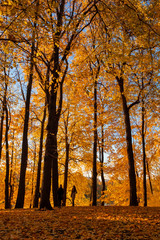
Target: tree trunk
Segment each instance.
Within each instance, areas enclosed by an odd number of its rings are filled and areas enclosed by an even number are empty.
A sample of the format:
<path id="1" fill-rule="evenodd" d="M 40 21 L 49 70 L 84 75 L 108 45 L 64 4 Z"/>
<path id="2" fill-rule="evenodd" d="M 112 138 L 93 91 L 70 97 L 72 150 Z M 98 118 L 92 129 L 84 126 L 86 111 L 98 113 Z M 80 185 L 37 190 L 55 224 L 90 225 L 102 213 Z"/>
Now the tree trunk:
<path id="1" fill-rule="evenodd" d="M 129 174 L 130 192 L 130 206 L 138 206 L 137 195 L 136 181 L 135 168 L 133 152 L 132 142 L 132 138 L 130 120 L 129 108 L 127 105 L 127 101 L 124 93 L 123 78 L 121 77 L 116 77 L 117 81 L 119 85 L 121 95 L 123 106 L 124 118 L 125 122 L 126 136 L 127 150 L 129 166 Z"/>
<path id="2" fill-rule="evenodd" d="M 4 98 L 2 104 L 3 105 L 2 108 L 1 122 L 0 129 L 0 163 L 1 161 L 2 147 L 2 143 L 3 133 L 3 129 L 4 117 L 4 113 L 5 109 L 3 108 L 5 108 L 4 103 Z"/>
<path id="3" fill-rule="evenodd" d="M 67 188 L 68 176 L 68 172 L 69 158 L 69 147 L 68 138 L 66 135 L 66 154 L 65 165 L 64 180 L 64 194 L 63 205 L 66 206 L 66 202 Z"/>
<path id="4" fill-rule="evenodd" d="M 58 191 L 58 159 L 57 144 L 57 134 L 56 134 L 53 139 L 53 145 L 54 143 L 53 152 L 53 157 L 52 172 L 52 188 L 53 194 L 54 206 L 58 206 L 57 189 Z"/>
<path id="5" fill-rule="evenodd" d="M 52 188 L 53 194 L 54 206 L 58 206 L 57 189 L 58 191 L 58 162 L 57 139 L 58 126 L 62 105 L 62 85 L 67 71 L 67 67 L 66 69 L 63 80 L 60 84 L 59 79 L 59 73 L 60 69 L 59 62 L 59 46 L 63 15 L 65 2 L 66 1 L 62 0 L 60 6 L 60 10 L 57 9 L 57 30 L 56 28 L 54 47 L 52 57 L 49 63 L 48 68 L 52 73 L 51 85 L 51 89 L 47 96 L 48 102 L 48 116 L 47 135 L 45 151 L 44 166 L 43 176 L 42 189 L 42 193 L 40 205 L 40 208 L 52 209 L 50 202 L 51 178 L 51 169 L 52 171 Z M 60 85 L 60 95 L 58 111 L 56 108 L 57 106 L 57 92 Z M 51 62 L 53 62 L 53 70 L 51 71 L 50 66 Z"/>
<path id="6" fill-rule="evenodd" d="M 8 110 L 5 102 L 6 121 L 6 131 L 5 135 L 6 149 L 6 170 L 5 185 L 5 209 L 6 209 L 10 208 L 9 193 L 9 151 L 8 136 L 8 132 L 9 128 L 8 123 Z"/>
<path id="7" fill-rule="evenodd" d="M 40 209 L 44 208 L 48 209 L 52 209 L 52 207 L 50 203 L 50 199 L 51 181 L 51 174 L 52 158 L 49 151 L 51 149 L 52 145 L 52 139 L 49 133 L 47 134 L 46 147 L 46 151 L 44 159 L 43 179 L 42 185 L 41 198 L 40 205 Z"/>
<path id="8" fill-rule="evenodd" d="M 146 178 L 146 158 L 145 143 L 145 125 L 144 127 L 145 123 L 145 112 L 144 101 L 142 98 L 142 144 L 143 160 L 143 184 L 144 200 L 144 206 L 147 206 L 147 193 Z"/>
<path id="9" fill-rule="evenodd" d="M 94 139 L 93 156 L 93 166 L 92 181 L 93 197 L 92 202 L 92 206 L 96 206 L 97 204 L 97 79 L 95 79 L 94 84 Z"/>
<path id="10" fill-rule="evenodd" d="M 104 195 L 105 187 L 106 189 L 105 182 L 104 173 L 103 169 L 104 163 L 104 138 L 103 127 L 103 123 L 101 126 L 101 135 L 102 139 L 101 154 L 101 159 L 100 157 L 101 163 L 101 173 L 102 187 L 102 195 Z M 104 201 L 102 201 L 101 205 L 104 206 Z"/>
<path id="11" fill-rule="evenodd" d="M 36 148 L 36 143 L 34 140 L 34 153 L 33 166 L 32 173 L 31 188 L 31 193 L 30 204 L 30 208 L 32 208 L 33 200 L 33 194 L 34 180 L 35 167 L 36 159 L 36 150 L 37 146 Z"/>
<path id="12" fill-rule="evenodd" d="M 47 136 L 45 149 L 44 166 L 43 172 L 42 193 L 40 205 L 40 209 L 41 208 L 53 209 L 50 203 L 50 199 L 51 181 L 51 169 L 52 171 L 53 190 L 54 206 L 58 206 L 57 192 L 58 186 L 58 162 L 57 141 L 58 121 L 59 120 L 56 114 L 56 109 L 57 89 L 57 85 L 53 82 L 52 84 L 52 88 L 50 93 L 50 97 L 48 107 L 48 115 Z"/>
<path id="13" fill-rule="evenodd" d="M 22 150 L 21 160 L 20 179 L 19 183 L 18 194 L 15 208 L 23 208 L 24 204 L 25 190 L 25 178 L 27 165 L 28 157 L 28 133 L 29 117 L 30 101 L 32 85 L 33 77 L 33 62 L 34 46 L 34 42 L 32 45 L 31 59 L 30 74 L 28 85 L 27 88 L 27 93 L 25 111 L 24 127 L 23 131 Z"/>
<path id="14" fill-rule="evenodd" d="M 44 127 L 46 116 L 46 103 L 45 105 L 43 117 L 41 124 L 41 129 L 40 140 L 39 155 L 38 165 L 37 176 L 35 191 L 34 200 L 33 206 L 34 208 L 38 208 L 38 204 L 40 192 L 40 186 L 41 170 L 42 157 L 43 147 L 43 141 L 44 131 Z"/>
<path id="15" fill-rule="evenodd" d="M 14 152 L 14 129 L 13 131 L 12 146 L 11 160 L 10 169 L 10 181 L 9 179 L 10 188 L 9 199 L 10 205 L 11 207 L 11 202 L 13 197 L 14 189 L 13 173 L 13 166 Z"/>
<path id="16" fill-rule="evenodd" d="M 50 203 L 50 199 L 51 181 L 51 169 L 53 169 L 53 178 L 54 184 L 53 188 L 54 200 L 54 205 L 57 206 L 58 206 L 57 192 L 58 186 L 58 164 L 57 141 L 57 133 L 56 135 L 52 132 L 48 130 L 46 142 L 46 150 L 44 160 L 43 178 L 42 187 L 42 193 L 40 205 L 40 208 L 45 208 L 51 210 L 52 208 L 51 204 Z M 51 121 L 50 123 L 54 126 Z"/>
<path id="17" fill-rule="evenodd" d="M 42 191 L 41 200 L 40 204 L 40 208 L 43 208 L 52 209 L 50 202 L 51 179 L 51 169 L 52 171 L 52 188 L 53 194 L 54 206 L 58 206 L 57 192 L 58 188 L 58 157 L 57 144 L 57 140 L 58 124 L 61 110 L 61 106 L 60 106 L 58 114 L 56 109 L 57 99 L 57 91 L 58 85 L 57 81 L 59 77 L 58 72 L 59 61 L 58 60 L 58 51 L 59 50 L 55 51 L 55 55 L 56 55 L 54 60 L 55 64 L 55 69 L 53 73 L 53 78 L 51 88 L 48 99 L 48 117 L 47 132 L 47 136 L 45 149 L 44 166 L 43 172 Z M 62 100 L 62 95 L 61 93 L 60 99 Z M 55 48 L 57 49 L 57 44 Z"/>
<path id="18" fill-rule="evenodd" d="M 28 131 L 29 119 L 30 103 L 31 93 L 33 78 L 34 61 L 35 43 L 35 38 L 37 17 L 38 11 L 39 1 L 37 0 L 36 10 L 35 17 L 34 27 L 32 37 L 32 43 L 30 61 L 30 73 L 29 80 L 27 88 L 27 93 L 25 105 L 25 115 L 23 132 L 22 149 L 21 161 L 20 178 L 18 192 L 18 194 L 15 208 L 23 208 L 24 204 L 25 190 L 25 178 L 27 165 L 28 157 Z"/>
<path id="19" fill-rule="evenodd" d="M 146 160 L 147 169 L 149 181 L 151 193 L 153 194 L 153 189 L 151 179 L 149 168 L 148 162 Z"/>

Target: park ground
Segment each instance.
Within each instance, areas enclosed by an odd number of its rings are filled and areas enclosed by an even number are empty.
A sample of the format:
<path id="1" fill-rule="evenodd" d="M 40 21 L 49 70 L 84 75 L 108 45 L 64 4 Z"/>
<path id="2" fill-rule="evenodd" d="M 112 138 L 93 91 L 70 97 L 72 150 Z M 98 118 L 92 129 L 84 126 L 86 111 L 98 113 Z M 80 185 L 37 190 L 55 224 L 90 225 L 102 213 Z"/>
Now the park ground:
<path id="1" fill-rule="evenodd" d="M 136 240 L 140 239 L 155 240 L 160 240 L 160 208 L 142 207 L 125 207 L 111 206 L 103 207 L 97 206 L 99 207 L 69 207 L 55 208 L 51 211 L 46 210 L 28 209 L 0 210 L 0 239 L 4 239 L 8 240 L 12 239 L 16 240 L 27 239 L 45 240 L 64 239 L 69 239 L 102 240 L 118 240 L 129 239 Z"/>

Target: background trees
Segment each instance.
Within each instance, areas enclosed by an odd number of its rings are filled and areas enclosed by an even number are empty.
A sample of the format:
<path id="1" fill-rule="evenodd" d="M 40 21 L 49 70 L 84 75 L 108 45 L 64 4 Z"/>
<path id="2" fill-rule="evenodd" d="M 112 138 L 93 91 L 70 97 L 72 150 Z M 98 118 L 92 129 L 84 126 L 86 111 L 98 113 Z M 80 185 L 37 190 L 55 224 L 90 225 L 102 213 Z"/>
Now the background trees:
<path id="1" fill-rule="evenodd" d="M 1 178 L 6 180 L 6 189 L 2 199 L 6 199 L 6 208 L 16 203 L 16 207 L 24 207 L 29 203 L 37 208 L 39 192 L 41 193 L 41 207 L 52 208 L 52 204 L 57 205 L 57 190 L 59 182 L 63 184 L 65 189 L 64 205 L 70 203 L 70 190 L 76 181 L 80 204 L 91 201 L 95 206 L 100 201 L 108 203 L 137 205 L 139 200 L 145 205 L 152 204 L 155 195 L 157 202 L 159 189 L 157 185 L 159 177 L 157 169 L 159 165 L 159 75 L 159 34 L 157 24 L 158 14 L 155 10 L 158 4 L 155 0 L 145 4 L 138 1 L 93 1 L 61 1 L 57 2 L 36 0 L 21 3 L 10 1 L 0 4 L 1 15 L 0 19 L 2 23 L 0 28 L 1 54 L 0 80 L 1 92 L 0 98 L 1 114 L 0 146 L 1 152 Z M 51 188 L 53 193 L 53 201 L 50 197 Z M 103 187 L 99 187 L 103 181 Z"/>

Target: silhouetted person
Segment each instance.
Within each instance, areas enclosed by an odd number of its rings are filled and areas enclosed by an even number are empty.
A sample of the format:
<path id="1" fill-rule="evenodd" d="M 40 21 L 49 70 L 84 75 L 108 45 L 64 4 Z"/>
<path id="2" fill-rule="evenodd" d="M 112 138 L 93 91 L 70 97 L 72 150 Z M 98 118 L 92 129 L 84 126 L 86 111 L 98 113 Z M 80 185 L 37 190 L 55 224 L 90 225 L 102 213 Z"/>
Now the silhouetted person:
<path id="1" fill-rule="evenodd" d="M 72 206 L 74 206 L 74 202 L 77 191 L 75 186 L 73 186 L 71 193 L 72 202 Z"/>
<path id="2" fill-rule="evenodd" d="M 59 186 L 61 187 L 59 187 L 57 192 L 58 200 L 58 206 L 61 207 L 64 193 L 64 188 L 63 190 L 62 185 Z"/>

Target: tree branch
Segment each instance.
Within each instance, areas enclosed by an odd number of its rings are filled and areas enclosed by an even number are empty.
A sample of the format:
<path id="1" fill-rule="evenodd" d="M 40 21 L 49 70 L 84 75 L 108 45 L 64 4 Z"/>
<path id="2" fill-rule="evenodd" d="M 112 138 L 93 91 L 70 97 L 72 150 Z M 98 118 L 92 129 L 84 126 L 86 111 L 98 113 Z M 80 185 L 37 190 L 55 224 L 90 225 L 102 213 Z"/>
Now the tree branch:
<path id="1" fill-rule="evenodd" d="M 130 109 L 131 108 L 135 105 L 140 103 L 140 98 L 141 92 L 140 90 L 138 97 L 138 99 L 134 102 L 128 106 L 129 111 Z"/>

